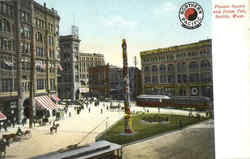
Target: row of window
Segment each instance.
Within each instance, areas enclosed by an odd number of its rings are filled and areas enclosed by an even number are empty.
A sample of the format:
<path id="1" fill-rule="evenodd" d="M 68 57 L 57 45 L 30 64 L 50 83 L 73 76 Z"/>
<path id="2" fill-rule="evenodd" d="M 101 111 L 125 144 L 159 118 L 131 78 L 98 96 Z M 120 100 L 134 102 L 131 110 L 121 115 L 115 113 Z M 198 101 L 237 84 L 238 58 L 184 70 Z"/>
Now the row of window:
<path id="1" fill-rule="evenodd" d="M 14 50 L 14 40 L 0 37 L 0 49 L 3 50 L 8 50 L 9 51 Z"/>
<path id="2" fill-rule="evenodd" d="M 20 45 L 21 48 L 23 53 L 30 53 L 31 51 L 31 43 L 27 42 L 21 42 Z"/>
<path id="3" fill-rule="evenodd" d="M 21 37 L 22 39 L 26 39 L 31 40 L 31 31 L 29 27 L 25 26 L 24 28 L 20 28 Z"/>
<path id="4" fill-rule="evenodd" d="M 21 11 L 21 13 L 19 14 L 21 14 L 20 18 L 21 22 L 26 23 L 31 23 L 31 17 L 30 13 L 29 13 L 25 11 Z"/>
<path id="5" fill-rule="evenodd" d="M 145 76 L 144 79 L 144 83 L 147 84 L 158 84 L 159 82 L 162 83 L 177 83 L 198 82 L 211 82 L 212 80 L 212 78 L 211 73 L 203 73 L 199 74 L 195 73 L 197 74 L 190 74 L 188 78 L 188 76 L 184 74 L 185 75 L 177 75 L 177 82 L 176 80 L 176 76 L 174 75 L 168 75 L 152 76 Z"/>
<path id="6" fill-rule="evenodd" d="M 43 57 L 44 57 L 44 53 L 43 48 L 37 47 L 36 48 L 36 56 Z"/>
<path id="7" fill-rule="evenodd" d="M 192 57 L 201 55 L 202 56 L 208 56 L 210 54 L 210 50 L 208 49 L 206 49 L 199 52 L 195 52 L 183 53 L 176 54 L 175 56 L 173 55 L 168 55 L 164 56 L 164 55 L 156 57 L 149 57 L 145 58 L 145 57 L 141 60 L 144 62 L 156 62 L 165 61 L 169 60 L 182 59 L 186 57 Z"/>
<path id="8" fill-rule="evenodd" d="M 35 18 L 35 26 L 41 29 L 45 29 L 46 27 L 46 22 L 45 21 L 38 18 Z M 47 23 L 47 29 L 51 32 L 53 32 L 54 28 L 54 25 L 48 22 Z M 59 29 L 58 25 L 55 30 L 57 33 Z"/>
<path id="9" fill-rule="evenodd" d="M 173 71 L 175 71 L 174 64 L 168 64 L 167 68 L 169 69 L 166 69 L 166 65 L 162 64 L 159 67 L 160 72 Z M 203 69 L 210 69 L 211 67 L 211 65 L 208 60 L 202 60 L 200 64 L 200 68 Z M 178 63 L 177 66 L 177 70 L 178 72 L 182 72 L 186 71 L 186 63 L 184 62 L 182 63 Z M 199 65 L 198 63 L 193 61 L 189 63 L 189 70 L 197 70 L 199 69 Z M 158 72 L 158 66 L 156 65 L 152 65 L 152 72 Z M 149 66 L 145 66 L 144 68 L 144 72 L 150 72 L 150 68 Z"/>
<path id="10" fill-rule="evenodd" d="M 11 92 L 15 90 L 17 88 L 13 88 L 14 81 L 12 80 L 14 79 L 4 79 L 0 80 L 0 92 Z"/>
<path id="11" fill-rule="evenodd" d="M 48 88 L 48 83 L 46 79 L 37 79 L 37 90 L 46 89 Z M 50 90 L 55 90 L 55 80 L 54 79 L 50 79 Z"/>
<path id="12" fill-rule="evenodd" d="M 10 25 L 8 21 L 5 19 L 0 19 L 0 32 L 10 32 L 11 28 L 10 30 Z"/>
<path id="13" fill-rule="evenodd" d="M 14 15 L 14 8 L 11 6 L 2 1 L 0 1 L 0 13 L 5 15 L 13 17 Z"/>

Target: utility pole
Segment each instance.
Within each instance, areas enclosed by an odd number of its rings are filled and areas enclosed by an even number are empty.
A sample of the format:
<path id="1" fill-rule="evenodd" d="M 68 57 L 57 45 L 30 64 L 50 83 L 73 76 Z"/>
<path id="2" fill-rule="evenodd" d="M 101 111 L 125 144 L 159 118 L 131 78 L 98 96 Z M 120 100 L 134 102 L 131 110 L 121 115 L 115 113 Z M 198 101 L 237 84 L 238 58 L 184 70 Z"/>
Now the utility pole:
<path id="1" fill-rule="evenodd" d="M 134 80 L 134 90 L 135 88 L 134 93 L 134 97 L 136 100 L 137 92 L 137 83 L 136 79 L 137 71 L 137 58 L 138 57 L 134 56 L 134 61 L 135 67 L 134 78 L 135 82 Z"/>
<path id="2" fill-rule="evenodd" d="M 33 108 L 35 92 L 35 32 L 32 21 L 31 22 L 31 33 L 32 31 L 31 36 L 32 34 L 31 39 L 32 37 L 31 42 L 31 65 L 30 82 L 30 95 L 29 110 L 28 108 L 29 112 L 29 128 L 33 128 Z M 34 10 L 33 1 L 31 1 L 31 18 L 33 21 Z"/>

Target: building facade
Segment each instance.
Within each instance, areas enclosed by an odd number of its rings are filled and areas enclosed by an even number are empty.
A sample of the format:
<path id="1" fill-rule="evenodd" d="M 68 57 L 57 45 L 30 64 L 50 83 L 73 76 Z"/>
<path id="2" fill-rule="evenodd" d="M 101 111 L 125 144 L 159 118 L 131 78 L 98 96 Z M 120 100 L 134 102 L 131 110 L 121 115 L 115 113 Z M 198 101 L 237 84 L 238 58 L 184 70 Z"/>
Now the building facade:
<path id="1" fill-rule="evenodd" d="M 128 68 L 129 70 L 129 86 L 130 98 L 131 100 L 135 100 L 137 96 L 141 94 L 142 92 L 141 93 L 142 88 L 141 77 L 141 70 L 140 70 L 136 67 L 130 67 Z"/>
<path id="2" fill-rule="evenodd" d="M 60 18 L 56 10 L 47 8 L 45 3 L 43 6 L 33 0 L 13 0 L 11 1 L 1 1 L 0 4 L 0 73 L 0 108 L 10 120 L 16 120 L 21 121 L 23 117 L 27 117 L 29 112 L 28 108 L 29 102 L 31 79 L 34 79 L 33 86 L 33 93 L 34 97 L 43 96 L 49 96 L 56 95 L 57 89 L 57 68 L 58 61 L 57 57 L 59 30 L 59 24 Z M 35 116 L 35 106 L 38 101 L 32 100 L 33 110 Z"/>
<path id="3" fill-rule="evenodd" d="M 104 56 L 103 54 L 89 53 L 85 53 L 79 52 L 79 45 L 81 40 L 79 39 L 78 35 L 69 35 L 65 36 L 60 36 L 60 48 L 61 68 L 59 72 L 58 81 L 59 90 L 58 88 L 59 97 L 62 98 L 71 99 L 76 100 L 89 93 L 89 76 L 88 69 L 95 66 L 104 65 Z"/>
<path id="4" fill-rule="evenodd" d="M 176 46 L 145 51 L 140 52 L 142 68 L 142 80 L 143 88 L 142 93 L 147 94 L 163 94 L 173 96 L 204 96 L 208 97 L 213 98 L 212 56 L 211 46 L 212 44 L 211 39 L 200 41 L 194 43 Z"/>
<path id="5" fill-rule="evenodd" d="M 78 90 L 80 86 L 80 73 L 78 64 L 79 56 L 79 49 L 80 39 L 75 35 L 69 35 L 65 36 L 60 36 L 59 40 L 60 46 L 60 63 L 62 68 L 60 70 L 58 78 L 58 88 L 59 86 L 58 93 L 60 98 L 65 98 L 74 100 L 78 98 L 79 94 Z"/>
<path id="6" fill-rule="evenodd" d="M 99 66 L 91 67 L 88 69 L 89 75 L 89 91 L 91 95 L 101 96 L 104 97 L 108 97 L 109 95 L 109 76 L 108 72 L 109 68 L 109 65 L 102 65 L 104 66 Z"/>
<path id="7" fill-rule="evenodd" d="M 105 65 L 104 55 L 103 54 L 91 53 L 84 53 L 80 52 L 79 55 L 79 61 L 78 66 L 79 64 L 80 78 L 80 85 L 79 92 L 80 98 L 89 93 L 89 75 L 88 70 L 90 67 L 101 66 Z"/>
<path id="8" fill-rule="evenodd" d="M 102 66 L 97 66 L 89 68 L 89 83 L 90 93 L 93 95 L 115 99 L 122 99 L 124 98 L 123 79 L 123 69 L 119 67 L 107 64 L 108 65 Z M 135 97 L 136 96 L 140 94 L 141 90 L 141 78 L 140 74 L 141 74 L 139 69 L 134 67 L 129 67 L 129 81 L 130 89 L 129 87 L 130 93 L 130 99 L 134 99 Z"/>

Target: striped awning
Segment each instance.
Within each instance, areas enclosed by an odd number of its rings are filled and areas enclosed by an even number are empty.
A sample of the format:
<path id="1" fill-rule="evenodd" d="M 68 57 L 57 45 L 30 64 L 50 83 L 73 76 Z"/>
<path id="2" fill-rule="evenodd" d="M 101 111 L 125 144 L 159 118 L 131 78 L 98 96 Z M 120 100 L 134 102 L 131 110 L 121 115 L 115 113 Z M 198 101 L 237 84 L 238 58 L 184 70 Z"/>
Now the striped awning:
<path id="1" fill-rule="evenodd" d="M 55 95 L 51 95 L 52 98 L 57 102 L 61 101 L 60 100 L 60 98 Z"/>
<path id="2" fill-rule="evenodd" d="M 35 97 L 36 106 L 40 108 L 44 108 L 49 110 L 53 110 L 57 108 L 56 104 L 47 96 L 38 96 L 40 97 Z"/>
<path id="3" fill-rule="evenodd" d="M 0 113 L 0 120 L 6 120 L 7 119 L 5 115 L 1 112 Z"/>

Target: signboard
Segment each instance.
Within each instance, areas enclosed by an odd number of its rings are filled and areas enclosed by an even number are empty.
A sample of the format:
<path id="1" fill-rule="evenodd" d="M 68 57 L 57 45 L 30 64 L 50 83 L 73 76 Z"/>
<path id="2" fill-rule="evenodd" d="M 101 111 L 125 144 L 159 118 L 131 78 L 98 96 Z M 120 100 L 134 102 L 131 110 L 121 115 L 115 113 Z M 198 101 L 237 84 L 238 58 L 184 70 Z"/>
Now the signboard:
<path id="1" fill-rule="evenodd" d="M 79 88 L 80 93 L 88 93 L 89 92 L 89 88 Z"/>

